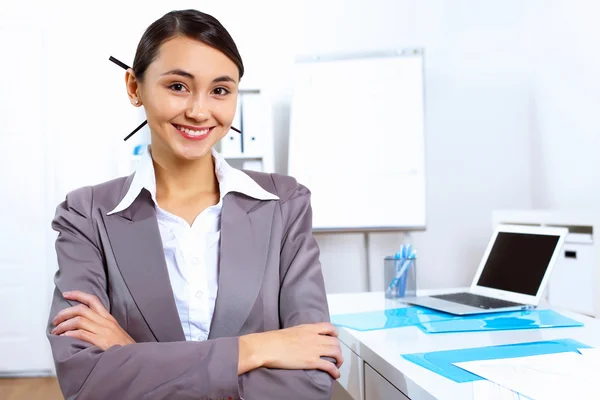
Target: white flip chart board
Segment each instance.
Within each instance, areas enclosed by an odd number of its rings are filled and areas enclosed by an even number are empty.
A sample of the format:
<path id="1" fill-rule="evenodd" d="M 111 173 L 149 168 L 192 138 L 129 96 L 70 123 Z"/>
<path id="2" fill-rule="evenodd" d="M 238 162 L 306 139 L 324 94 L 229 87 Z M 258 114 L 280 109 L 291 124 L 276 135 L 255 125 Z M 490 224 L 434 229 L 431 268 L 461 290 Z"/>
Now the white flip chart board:
<path id="1" fill-rule="evenodd" d="M 295 87 L 291 106 L 288 173 L 312 191 L 313 225 L 314 231 L 359 231 L 424 229 L 426 223 L 424 137 L 424 100 L 423 49 L 406 49 L 388 53 L 346 57 L 336 57 L 299 60 L 296 65 Z"/>

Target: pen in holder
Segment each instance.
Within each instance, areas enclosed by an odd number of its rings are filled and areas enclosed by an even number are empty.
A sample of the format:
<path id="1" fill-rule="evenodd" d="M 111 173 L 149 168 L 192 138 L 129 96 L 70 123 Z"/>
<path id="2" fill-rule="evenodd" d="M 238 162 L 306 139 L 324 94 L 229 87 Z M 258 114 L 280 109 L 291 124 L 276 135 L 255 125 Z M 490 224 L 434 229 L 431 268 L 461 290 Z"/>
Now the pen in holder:
<path id="1" fill-rule="evenodd" d="M 412 296 L 416 296 L 416 252 L 412 251 L 411 246 L 403 246 L 400 251 L 393 256 L 385 257 L 384 262 L 384 279 L 385 297 L 390 299 Z"/>

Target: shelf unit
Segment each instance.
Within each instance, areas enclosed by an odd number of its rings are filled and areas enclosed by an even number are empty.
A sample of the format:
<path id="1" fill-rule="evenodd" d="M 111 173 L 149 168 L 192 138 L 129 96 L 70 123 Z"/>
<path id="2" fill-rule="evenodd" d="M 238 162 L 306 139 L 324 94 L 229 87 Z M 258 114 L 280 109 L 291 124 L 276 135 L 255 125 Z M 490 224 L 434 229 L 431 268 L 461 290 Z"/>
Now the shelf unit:
<path id="1" fill-rule="evenodd" d="M 274 121 L 271 103 L 266 95 L 259 89 L 251 89 L 247 88 L 239 90 L 237 111 L 232 125 L 241 130 L 242 134 L 231 130 L 226 137 L 221 140 L 216 148 L 230 164 L 236 168 L 254 170 L 265 172 L 274 172 Z"/>

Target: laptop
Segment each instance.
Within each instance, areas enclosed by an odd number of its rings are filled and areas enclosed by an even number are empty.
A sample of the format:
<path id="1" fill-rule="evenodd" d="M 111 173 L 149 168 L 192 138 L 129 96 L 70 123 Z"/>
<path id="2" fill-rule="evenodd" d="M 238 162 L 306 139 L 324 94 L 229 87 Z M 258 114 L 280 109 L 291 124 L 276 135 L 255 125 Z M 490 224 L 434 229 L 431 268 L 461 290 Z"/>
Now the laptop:
<path id="1" fill-rule="evenodd" d="M 464 291 L 431 296 L 421 296 L 402 298 L 403 302 L 458 315 L 465 315 L 531 309 L 537 307 L 562 248 L 566 236 L 568 232 L 568 228 L 510 225 L 499 225 L 494 231 L 469 289 Z"/>

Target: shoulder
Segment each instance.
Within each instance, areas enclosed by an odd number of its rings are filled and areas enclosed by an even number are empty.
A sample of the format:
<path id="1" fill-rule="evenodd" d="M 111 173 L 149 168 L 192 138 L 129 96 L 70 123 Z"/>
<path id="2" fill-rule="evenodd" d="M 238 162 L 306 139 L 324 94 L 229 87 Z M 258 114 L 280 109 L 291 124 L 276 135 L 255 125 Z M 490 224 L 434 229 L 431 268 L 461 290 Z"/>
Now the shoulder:
<path id="1" fill-rule="evenodd" d="M 279 197 L 281 204 L 300 196 L 310 198 L 310 192 L 308 188 L 301 184 L 293 177 L 286 175 L 274 173 L 266 173 L 254 171 L 244 170 L 243 171 L 265 190 Z"/>
<path id="2" fill-rule="evenodd" d="M 93 208 L 110 209 L 114 208 L 125 192 L 127 187 L 130 185 L 133 175 L 113 179 L 99 184 L 81 187 L 68 192 L 62 204 L 68 208 L 78 212 L 84 215 L 90 215 Z"/>

